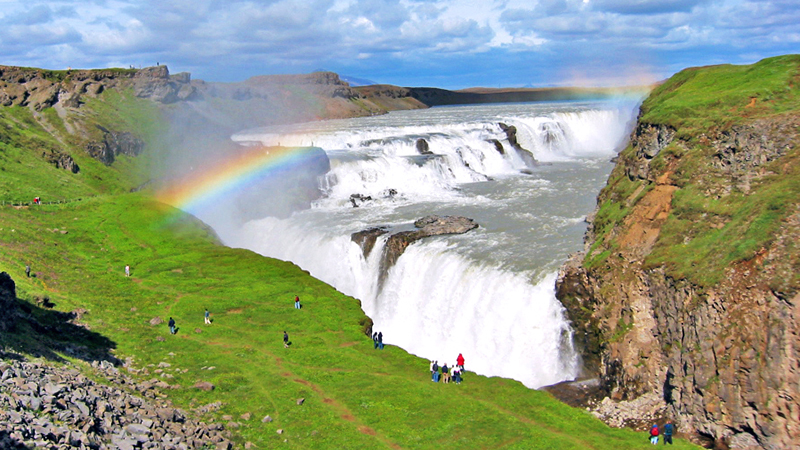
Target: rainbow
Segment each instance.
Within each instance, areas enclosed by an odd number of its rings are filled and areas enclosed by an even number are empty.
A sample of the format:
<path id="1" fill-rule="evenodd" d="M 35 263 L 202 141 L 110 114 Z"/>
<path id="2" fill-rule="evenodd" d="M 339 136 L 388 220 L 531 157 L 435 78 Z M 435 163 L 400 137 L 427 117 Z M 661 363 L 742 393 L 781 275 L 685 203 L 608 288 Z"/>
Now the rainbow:
<path id="1" fill-rule="evenodd" d="M 314 158 L 319 157 L 321 149 L 313 147 L 254 147 L 254 149 L 243 152 L 222 162 L 192 171 L 183 177 L 170 183 L 156 193 L 156 198 L 160 201 L 176 207 L 192 214 L 196 214 L 208 206 L 225 199 L 265 178 L 304 164 Z"/>

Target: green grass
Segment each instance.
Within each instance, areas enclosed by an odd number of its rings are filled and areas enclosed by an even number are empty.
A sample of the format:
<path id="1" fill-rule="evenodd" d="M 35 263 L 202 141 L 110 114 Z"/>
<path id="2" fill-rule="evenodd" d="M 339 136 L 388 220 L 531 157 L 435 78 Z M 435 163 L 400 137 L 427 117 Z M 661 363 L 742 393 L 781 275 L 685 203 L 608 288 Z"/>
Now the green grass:
<path id="1" fill-rule="evenodd" d="M 728 65 L 685 69 L 672 77 L 654 91 L 643 103 L 641 121 L 654 124 L 668 125 L 678 130 L 678 137 L 689 139 L 712 130 L 725 130 L 752 117 L 786 112 L 795 110 L 800 99 L 797 86 L 800 81 L 800 55 L 787 55 L 765 59 L 755 64 L 742 66 Z"/>
<path id="2" fill-rule="evenodd" d="M 17 209 L 0 208 L 1 264 L 17 281 L 18 295 L 24 299 L 48 296 L 60 311 L 87 308 L 84 320 L 97 336 L 83 345 L 110 348 L 119 358 L 133 357 L 137 368 L 147 368 L 151 379 L 159 362 L 170 362 L 168 382 L 181 387 L 167 392 L 171 400 L 186 409 L 220 400 L 225 406 L 206 421 L 230 414 L 243 425 L 236 433 L 237 442 L 253 441 L 259 448 L 431 448 L 436 447 L 529 449 L 533 448 L 584 449 L 648 448 L 645 434 L 610 428 L 582 410 L 570 408 L 543 392 L 528 389 L 514 381 L 468 374 L 460 386 L 430 383 L 427 361 L 388 345 L 384 351 L 374 351 L 359 322 L 364 316 L 357 301 L 312 278 L 295 265 L 215 244 L 212 232 L 190 217 L 174 215 L 172 210 L 140 194 L 101 196 L 76 204 Z M 37 354 L 48 354 L 35 348 L 49 343 L 31 336 L 3 337 L 1 343 Z M 150 319 L 175 317 L 180 333 L 170 336 L 165 324 L 150 326 Z M 217 387 L 210 393 L 191 388 L 198 381 L 209 381 Z M 283 329 L 289 332 L 293 347 L 284 350 L 281 340 Z M 215 323 L 206 327 L 201 318 L 207 306 Z M 293 295 L 299 294 L 305 307 L 298 311 L 293 308 Z M 35 277 L 25 278 L 24 264 L 31 263 Z M 132 277 L 126 278 L 122 272 L 126 263 L 132 266 Z M 271 423 L 260 422 L 266 414 L 276 419 Z M 676 448 L 694 448 L 685 442 L 677 442 Z M 246 412 L 253 414 L 250 420 L 237 419 Z M 306 398 L 302 406 L 295 405 L 298 398 Z"/>

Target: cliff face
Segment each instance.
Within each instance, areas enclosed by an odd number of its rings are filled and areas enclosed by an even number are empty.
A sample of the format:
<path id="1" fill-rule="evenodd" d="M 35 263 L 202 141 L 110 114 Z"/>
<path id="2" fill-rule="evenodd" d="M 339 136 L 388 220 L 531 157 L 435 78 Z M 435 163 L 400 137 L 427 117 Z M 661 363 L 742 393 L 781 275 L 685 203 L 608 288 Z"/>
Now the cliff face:
<path id="1" fill-rule="evenodd" d="M 800 250 L 800 105 L 797 92 L 800 58 L 793 56 L 766 60 L 751 67 L 724 67 L 685 70 L 656 90 L 643 105 L 637 129 L 598 199 L 598 209 L 586 237 L 586 252 L 575 256 L 561 271 L 556 292 L 570 313 L 589 373 L 598 374 L 608 396 L 596 413 L 617 426 L 668 416 L 677 421 L 679 430 L 736 448 L 790 448 L 800 444 Z M 783 86 L 768 96 L 766 87 Z"/>

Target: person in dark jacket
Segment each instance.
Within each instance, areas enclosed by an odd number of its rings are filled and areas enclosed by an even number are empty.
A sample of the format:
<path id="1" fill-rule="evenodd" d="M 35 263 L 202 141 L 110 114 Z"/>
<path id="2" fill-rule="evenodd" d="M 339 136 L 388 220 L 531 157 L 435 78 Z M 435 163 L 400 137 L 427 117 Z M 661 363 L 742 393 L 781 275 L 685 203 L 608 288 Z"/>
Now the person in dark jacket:
<path id="1" fill-rule="evenodd" d="M 285 330 L 283 333 L 283 337 L 284 347 L 287 348 L 289 347 L 289 337 L 287 332 Z"/>
<path id="2" fill-rule="evenodd" d="M 382 333 L 383 332 L 379 332 L 377 336 L 377 338 L 378 348 L 382 350 L 384 347 Z"/>
<path id="3" fill-rule="evenodd" d="M 671 421 L 666 421 L 668 422 L 664 425 L 663 436 L 663 441 L 665 445 L 668 443 L 671 445 L 673 444 L 672 439 L 672 437 L 674 433 L 674 426 Z"/>
<path id="4" fill-rule="evenodd" d="M 175 320 L 171 317 L 170 316 L 168 323 L 168 324 L 170 331 L 171 334 L 176 334 L 176 324 Z"/>
<path id="5" fill-rule="evenodd" d="M 375 332 L 372 337 L 373 341 L 374 349 L 377 349 L 378 347 L 378 334 L 379 333 Z"/>

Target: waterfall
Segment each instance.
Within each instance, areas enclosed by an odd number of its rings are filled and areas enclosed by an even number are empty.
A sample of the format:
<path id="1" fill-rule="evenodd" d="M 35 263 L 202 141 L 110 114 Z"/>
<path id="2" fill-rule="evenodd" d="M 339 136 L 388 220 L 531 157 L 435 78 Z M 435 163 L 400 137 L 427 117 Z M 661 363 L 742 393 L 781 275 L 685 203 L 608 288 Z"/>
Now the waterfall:
<path id="1" fill-rule="evenodd" d="M 579 357 L 571 344 L 571 331 L 562 306 L 554 296 L 555 268 L 582 245 L 583 217 L 591 211 L 595 197 L 611 169 L 610 159 L 625 143 L 638 109 L 636 104 L 616 106 L 589 104 L 487 105 L 392 113 L 386 116 L 297 125 L 279 129 L 251 130 L 235 135 L 234 140 L 261 141 L 267 145 L 314 145 L 323 148 L 331 159 L 331 170 L 319 180 L 323 199 L 287 218 L 264 217 L 219 234 L 227 245 L 248 248 L 265 255 L 292 261 L 344 293 L 360 299 L 364 310 L 384 336 L 384 341 L 420 356 L 452 364 L 459 353 L 465 354 L 467 370 L 487 375 L 514 378 L 533 388 L 574 378 L 580 371 Z M 380 236 L 368 258 L 350 234 L 378 225 L 395 230 L 409 229 L 414 220 L 427 214 L 462 215 L 476 219 L 481 227 L 463 235 L 426 238 L 409 246 L 378 286 L 379 259 L 387 236 Z M 545 164 L 531 168 L 512 149 L 499 123 L 516 126 L 519 144 Z M 418 140 L 424 139 L 431 154 L 419 154 Z"/>

